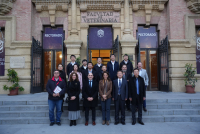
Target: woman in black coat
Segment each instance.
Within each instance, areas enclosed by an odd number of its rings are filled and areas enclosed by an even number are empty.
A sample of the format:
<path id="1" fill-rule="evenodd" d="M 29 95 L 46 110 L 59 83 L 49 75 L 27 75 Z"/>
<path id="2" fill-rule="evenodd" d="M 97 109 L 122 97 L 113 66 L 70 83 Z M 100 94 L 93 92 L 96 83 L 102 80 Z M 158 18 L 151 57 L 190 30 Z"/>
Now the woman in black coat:
<path id="1" fill-rule="evenodd" d="M 58 64 L 58 68 L 60 75 L 59 75 L 64 81 L 66 84 L 66 74 L 63 70 L 63 65 L 62 64 Z M 65 95 L 66 94 L 64 94 L 62 106 L 61 109 L 63 113 L 63 106 Z"/>
<path id="2" fill-rule="evenodd" d="M 81 118 L 80 113 L 79 101 L 80 87 L 80 82 L 79 82 L 77 74 L 73 72 L 73 73 L 70 74 L 70 81 L 68 82 L 68 86 L 67 90 L 68 90 L 67 92 L 69 97 L 68 104 L 68 109 L 69 113 L 68 114 L 68 118 L 70 121 L 70 126 L 75 125 L 76 125 L 76 120 L 79 118 Z"/>

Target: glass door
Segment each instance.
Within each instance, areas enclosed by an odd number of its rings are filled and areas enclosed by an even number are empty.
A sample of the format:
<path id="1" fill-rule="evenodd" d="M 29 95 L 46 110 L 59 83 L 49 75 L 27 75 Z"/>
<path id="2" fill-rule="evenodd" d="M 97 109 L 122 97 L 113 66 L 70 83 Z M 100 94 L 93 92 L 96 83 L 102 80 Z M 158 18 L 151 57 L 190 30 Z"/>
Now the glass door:
<path id="1" fill-rule="evenodd" d="M 147 90 L 154 91 L 158 90 L 158 57 L 157 50 L 155 49 L 141 49 L 140 54 L 141 61 L 143 65 L 143 69 L 146 69 L 149 79 L 149 85 L 147 89 Z"/>
<path id="2" fill-rule="evenodd" d="M 47 51 L 44 51 L 44 89 L 46 89 L 46 85 L 49 79 L 53 77 L 53 72 L 56 68 L 57 69 L 58 64 L 62 63 L 62 51 L 60 50 L 51 50 Z"/>
<path id="3" fill-rule="evenodd" d="M 107 66 L 107 62 L 111 61 L 110 60 L 110 54 L 111 50 L 90 50 L 91 52 L 91 57 L 93 65 L 97 64 L 97 58 L 100 57 L 102 58 L 102 64 Z"/>

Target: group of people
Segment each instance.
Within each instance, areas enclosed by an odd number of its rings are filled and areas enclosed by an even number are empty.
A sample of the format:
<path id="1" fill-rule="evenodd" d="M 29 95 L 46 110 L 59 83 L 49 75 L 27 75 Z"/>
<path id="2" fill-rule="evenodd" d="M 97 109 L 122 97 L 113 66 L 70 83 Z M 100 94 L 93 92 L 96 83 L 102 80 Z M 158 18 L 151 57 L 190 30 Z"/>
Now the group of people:
<path id="1" fill-rule="evenodd" d="M 89 110 L 92 110 L 92 125 L 96 125 L 95 121 L 96 115 L 96 109 L 99 101 L 101 102 L 102 120 L 102 125 L 110 125 L 110 107 L 112 100 L 114 101 L 115 115 L 115 125 L 119 124 L 120 121 L 124 126 L 125 124 L 125 109 L 127 108 L 128 111 L 132 111 L 132 125 L 136 125 L 136 119 L 135 112 L 138 111 L 138 123 L 144 125 L 142 118 L 142 107 L 145 112 L 147 111 L 146 106 L 146 89 L 148 85 L 148 76 L 146 70 L 142 68 L 142 64 L 140 61 L 137 68 L 133 69 L 132 61 L 128 60 L 128 54 L 123 56 L 124 60 L 119 64 L 115 59 L 115 55 L 111 53 L 110 60 L 105 67 L 102 63 L 102 58 L 100 57 L 97 58 L 97 64 L 93 66 L 93 62 L 88 62 L 84 59 L 80 68 L 78 63 L 76 63 L 76 59 L 75 55 L 70 55 L 71 62 L 67 66 L 67 72 L 68 80 L 66 80 L 66 75 L 63 69 L 63 65 L 61 64 L 58 65 L 58 70 L 54 70 L 54 76 L 49 80 L 47 84 L 46 89 L 49 95 L 48 99 L 49 109 L 50 126 L 52 126 L 56 123 L 57 125 L 61 125 L 60 117 L 63 111 L 63 105 L 65 94 L 66 93 L 68 100 L 68 118 L 70 121 L 70 126 L 75 125 L 77 119 L 81 118 L 80 111 L 80 100 L 83 100 L 83 106 L 85 113 L 85 126 L 88 126 L 89 116 Z M 55 122 L 54 111 L 56 106 L 56 120 Z M 121 122 L 119 117 L 119 111 L 121 112 Z"/>

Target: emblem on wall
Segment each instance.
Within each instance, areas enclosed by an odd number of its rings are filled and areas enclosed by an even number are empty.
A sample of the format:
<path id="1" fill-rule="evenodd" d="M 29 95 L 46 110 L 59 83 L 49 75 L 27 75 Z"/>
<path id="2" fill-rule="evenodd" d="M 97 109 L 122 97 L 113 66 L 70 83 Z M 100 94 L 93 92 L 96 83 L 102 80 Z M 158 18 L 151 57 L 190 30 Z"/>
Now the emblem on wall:
<path id="1" fill-rule="evenodd" d="M 3 53 L 4 48 L 3 50 L 3 47 L 4 43 L 1 39 L 0 41 L 0 53 Z"/>
<path id="2" fill-rule="evenodd" d="M 199 50 L 200 52 L 200 38 L 197 38 L 197 50 Z"/>
<path id="3" fill-rule="evenodd" d="M 104 31 L 101 29 L 97 31 L 97 36 L 101 38 L 102 37 L 104 36 Z"/>

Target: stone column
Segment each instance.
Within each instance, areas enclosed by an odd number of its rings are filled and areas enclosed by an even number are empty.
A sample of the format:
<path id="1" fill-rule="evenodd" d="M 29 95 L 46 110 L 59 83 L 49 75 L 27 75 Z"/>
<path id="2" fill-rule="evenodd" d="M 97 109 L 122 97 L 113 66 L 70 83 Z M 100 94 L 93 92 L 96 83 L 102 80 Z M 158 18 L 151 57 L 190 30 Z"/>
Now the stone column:
<path id="1" fill-rule="evenodd" d="M 134 60 L 132 60 L 133 64 L 135 61 L 135 48 L 137 41 L 133 36 L 130 28 L 130 15 L 131 15 L 133 14 L 128 11 L 130 11 L 129 4 L 129 0 L 124 0 L 124 29 L 122 39 L 120 41 L 121 46 L 122 50 L 122 58 L 124 54 L 127 54 L 134 57 L 129 57 Z"/>
<path id="2" fill-rule="evenodd" d="M 82 41 L 80 39 L 77 28 L 77 7 L 76 0 L 72 0 L 71 3 L 71 15 L 72 13 L 71 20 L 71 28 L 70 35 L 67 39 L 67 40 L 64 41 L 65 45 L 67 48 L 67 60 L 69 63 L 70 59 L 70 55 L 74 54 L 75 55 L 77 56 L 75 57 L 80 57 L 80 50 L 82 43 Z"/>
<path id="3" fill-rule="evenodd" d="M 76 4 L 76 0 L 72 0 L 71 11 L 72 15 L 71 18 L 72 16 L 72 21 L 71 26 L 72 24 L 72 29 L 70 33 L 70 35 L 78 35 L 77 26 L 77 19 L 76 21 L 77 17 L 77 10 L 76 6 L 77 8 Z"/>

